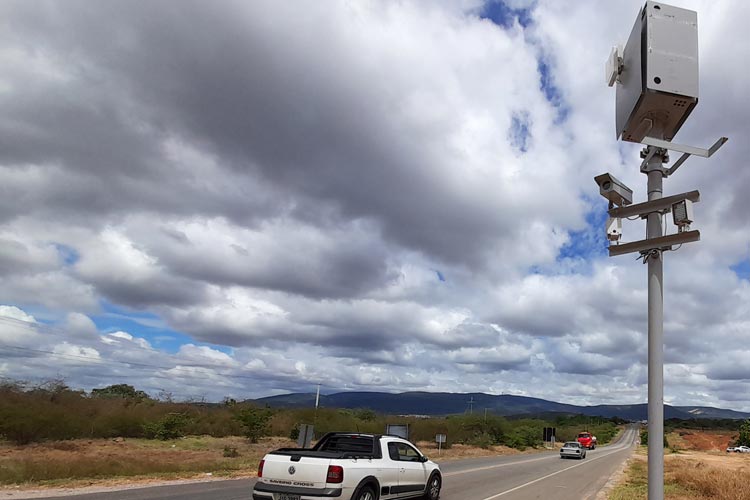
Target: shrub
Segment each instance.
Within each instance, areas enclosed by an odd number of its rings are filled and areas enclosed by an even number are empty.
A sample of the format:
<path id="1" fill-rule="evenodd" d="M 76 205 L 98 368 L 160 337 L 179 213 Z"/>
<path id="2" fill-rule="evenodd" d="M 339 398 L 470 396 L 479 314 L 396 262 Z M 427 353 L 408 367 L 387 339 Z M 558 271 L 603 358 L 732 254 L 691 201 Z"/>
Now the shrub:
<path id="1" fill-rule="evenodd" d="M 189 417 L 181 413 L 169 413 L 157 422 L 148 422 L 143 426 L 146 438 L 151 439 L 155 439 L 166 440 L 179 438 L 184 436 L 184 429 L 189 421 Z"/>
<path id="2" fill-rule="evenodd" d="M 260 437 L 266 435 L 271 414 L 270 410 L 250 407 L 241 410 L 234 416 L 243 426 L 243 434 L 249 439 L 251 443 L 257 443 Z"/>

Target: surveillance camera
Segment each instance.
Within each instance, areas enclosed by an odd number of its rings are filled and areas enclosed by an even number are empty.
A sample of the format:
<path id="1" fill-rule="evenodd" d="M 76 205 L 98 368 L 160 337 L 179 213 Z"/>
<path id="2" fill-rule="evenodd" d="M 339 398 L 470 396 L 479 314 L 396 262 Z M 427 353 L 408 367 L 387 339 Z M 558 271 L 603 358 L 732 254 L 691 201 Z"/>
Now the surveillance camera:
<path id="1" fill-rule="evenodd" d="M 600 190 L 600 194 L 614 204 L 619 206 L 623 206 L 632 204 L 632 190 L 626 186 L 609 173 L 605 173 L 595 177 L 595 181 L 599 186 Z"/>
<path id="2" fill-rule="evenodd" d="M 611 218 L 611 217 L 607 219 L 606 226 L 606 232 L 608 240 L 611 241 L 616 242 L 620 240 L 622 236 L 622 220 L 619 218 Z"/>

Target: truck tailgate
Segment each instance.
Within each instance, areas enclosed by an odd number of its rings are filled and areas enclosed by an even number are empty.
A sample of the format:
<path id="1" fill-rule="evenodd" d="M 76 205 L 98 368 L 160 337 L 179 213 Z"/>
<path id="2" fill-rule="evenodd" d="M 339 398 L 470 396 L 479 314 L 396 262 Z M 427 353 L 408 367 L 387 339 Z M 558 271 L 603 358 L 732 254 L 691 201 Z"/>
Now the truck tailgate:
<path id="1" fill-rule="evenodd" d="M 330 460 L 325 458 L 307 457 L 294 457 L 299 459 L 294 461 L 291 455 L 267 454 L 265 460 L 262 476 L 258 481 L 279 485 L 286 485 L 300 487 L 321 488 L 325 487 Z"/>

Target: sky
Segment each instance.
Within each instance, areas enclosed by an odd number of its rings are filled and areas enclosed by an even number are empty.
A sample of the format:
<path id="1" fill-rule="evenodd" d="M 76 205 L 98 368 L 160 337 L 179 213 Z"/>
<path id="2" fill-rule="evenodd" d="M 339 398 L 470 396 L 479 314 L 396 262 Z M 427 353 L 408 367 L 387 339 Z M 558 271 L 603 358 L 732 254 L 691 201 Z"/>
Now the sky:
<path id="1" fill-rule="evenodd" d="M 647 318 L 646 268 L 633 254 L 608 258 L 604 226 L 607 206 L 592 178 L 608 170 L 633 189 L 635 202 L 646 201 L 646 179 L 638 170 L 640 145 L 616 140 L 613 90 L 605 85 L 604 64 L 613 44 L 625 43 L 642 1 L 473 0 L 189 1 L 3 1 L 0 5 L 0 378 L 33 383 L 56 378 L 83 390 L 126 382 L 153 395 L 216 401 L 312 391 L 436 391 L 526 395 L 574 404 L 622 404 L 646 402 Z M 746 99 L 748 2 L 683 0 L 679 5 L 699 12 L 700 102 L 674 141 L 706 148 L 722 135 L 731 140 L 711 159 L 692 158 L 665 182 L 665 195 L 700 189 L 693 227 L 703 238 L 665 255 L 665 402 L 677 405 L 706 405 L 750 411 L 750 205 L 745 203 L 750 185 L 750 100 Z M 625 221 L 623 241 L 637 241 L 646 235 L 643 221 Z"/>

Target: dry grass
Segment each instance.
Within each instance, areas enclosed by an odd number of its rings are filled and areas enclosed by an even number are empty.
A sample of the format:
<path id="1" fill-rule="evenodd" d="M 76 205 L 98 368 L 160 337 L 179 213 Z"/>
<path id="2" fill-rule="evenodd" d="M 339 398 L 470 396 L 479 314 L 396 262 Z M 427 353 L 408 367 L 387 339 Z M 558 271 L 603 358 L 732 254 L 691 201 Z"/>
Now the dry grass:
<path id="1" fill-rule="evenodd" d="M 467 458 L 506 455 L 510 455 L 526 453 L 532 453 L 540 451 L 530 448 L 523 452 L 516 449 L 503 446 L 491 446 L 487 448 L 482 448 L 466 445 L 454 444 L 447 448 L 438 449 L 435 442 L 420 441 L 416 443 L 421 452 L 433 460 L 442 462 Z"/>
<path id="2" fill-rule="evenodd" d="M 297 446 L 294 442 L 284 438 L 263 438 L 259 444 L 250 444 L 246 439 L 239 437 L 215 438 L 208 436 L 195 436 L 171 441 L 135 439 L 104 439 L 59 441 L 20 446 L 0 445 L 0 486 L 47 487 L 101 485 L 105 486 L 132 482 L 152 482 L 156 480 L 204 478 L 208 475 L 222 477 L 254 477 L 259 461 L 268 451 L 282 447 Z M 518 454 L 523 452 L 507 447 L 496 446 L 485 449 L 456 444 L 439 452 L 434 442 L 418 442 L 420 449 L 432 459 L 442 461 L 474 457 Z M 237 456 L 226 456 L 226 450 L 236 450 Z M 534 449 L 523 453 L 534 453 Z"/>
<path id="3" fill-rule="evenodd" d="M 724 500 L 750 500 L 750 472 L 746 469 L 734 469 L 724 468 L 708 465 L 705 461 L 685 459 L 670 460 L 669 480 L 681 486 L 691 493 L 690 498 Z"/>
<path id="4" fill-rule="evenodd" d="M 86 484 L 119 478 L 142 480 L 204 477 L 208 474 L 225 477 L 243 477 L 255 475 L 259 461 L 267 451 L 284 446 L 294 446 L 293 442 L 280 438 L 268 438 L 255 445 L 240 437 L 220 438 L 202 436 L 163 442 L 135 439 L 121 440 L 83 440 L 54 442 L 24 446 L 0 446 L 0 485 L 43 485 L 52 486 Z M 237 450 L 237 457 L 225 457 L 225 448 Z"/>
<path id="5" fill-rule="evenodd" d="M 701 452 L 692 452 L 682 454 L 666 455 L 665 460 L 665 500 L 750 500 L 750 458 L 745 455 L 723 455 Z M 608 498 L 610 500 L 647 500 L 647 458 L 644 450 L 640 450 L 631 460 L 623 482 L 614 488 Z"/>

